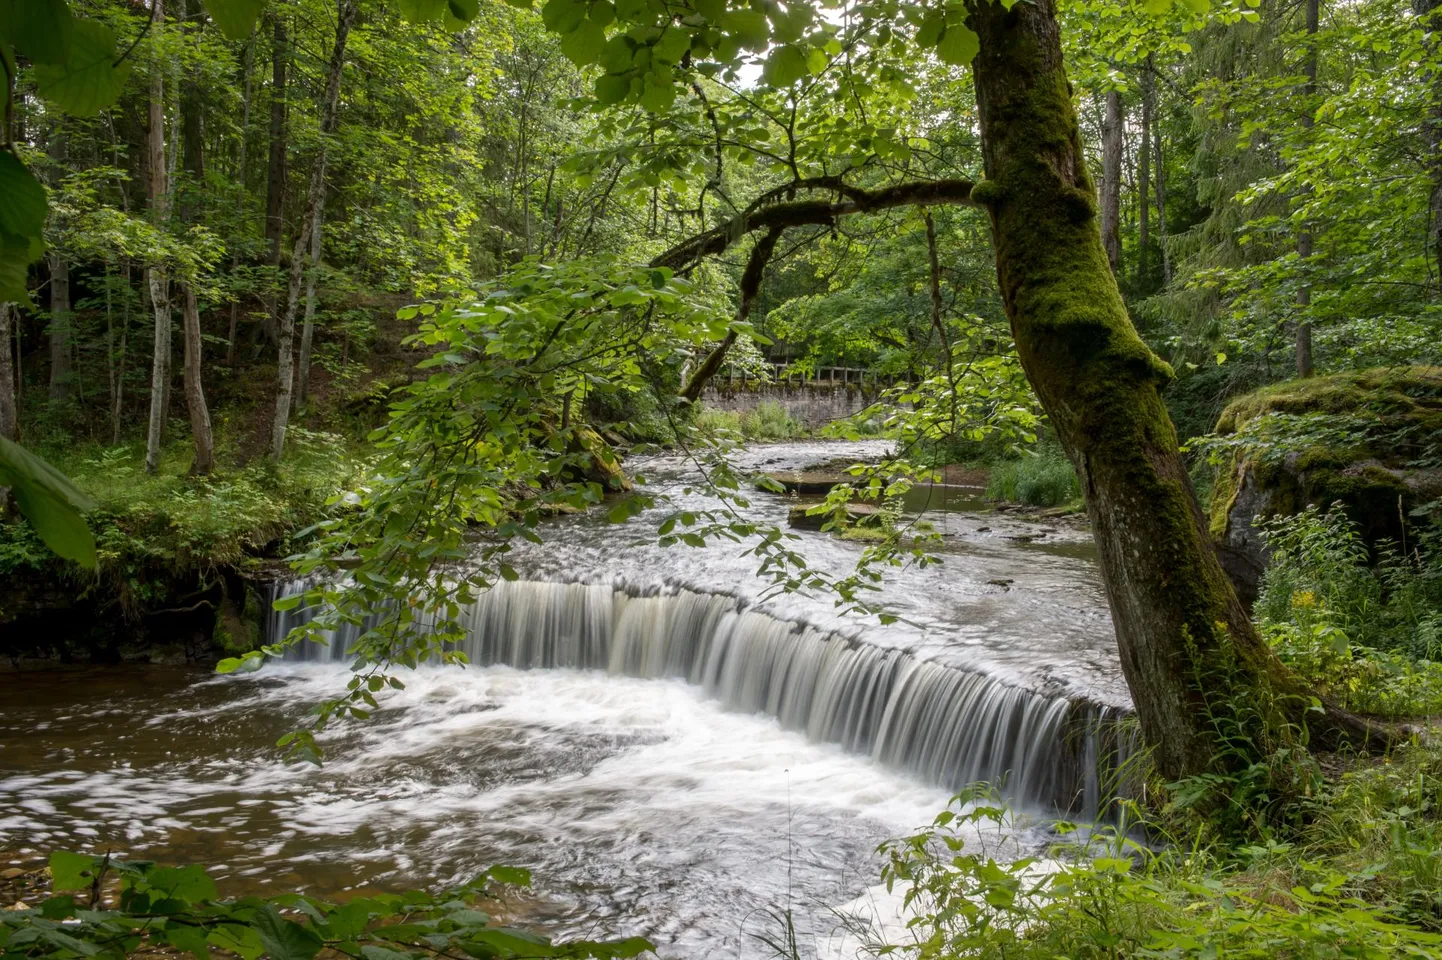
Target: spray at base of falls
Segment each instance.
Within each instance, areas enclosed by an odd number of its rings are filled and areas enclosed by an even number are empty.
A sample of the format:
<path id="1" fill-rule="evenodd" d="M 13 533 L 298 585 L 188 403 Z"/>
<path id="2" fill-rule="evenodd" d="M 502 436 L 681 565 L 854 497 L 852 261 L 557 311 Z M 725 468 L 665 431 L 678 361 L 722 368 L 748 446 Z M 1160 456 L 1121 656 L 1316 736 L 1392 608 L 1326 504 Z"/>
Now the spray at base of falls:
<path id="1" fill-rule="evenodd" d="M 734 597 L 671 587 L 642 594 L 609 585 L 523 581 L 497 584 L 464 612 L 468 635 L 458 647 L 477 666 L 595 670 L 636 678 L 682 678 L 734 710 L 774 715 L 782 725 L 954 790 L 980 781 L 994 784 L 1008 801 L 1027 807 L 1059 810 L 1091 819 L 1134 748 L 1132 735 L 1120 724 L 1125 714 L 1115 708 L 1023 689 L 980 673 L 919 659 L 908 651 L 873 644 L 753 610 Z M 288 651 L 286 660 L 342 662 L 362 628 L 350 627 L 324 645 L 308 642 Z M 277 642 L 312 615 L 303 607 L 272 614 L 266 642 Z M 276 597 L 303 591 L 308 583 L 278 583 Z"/>

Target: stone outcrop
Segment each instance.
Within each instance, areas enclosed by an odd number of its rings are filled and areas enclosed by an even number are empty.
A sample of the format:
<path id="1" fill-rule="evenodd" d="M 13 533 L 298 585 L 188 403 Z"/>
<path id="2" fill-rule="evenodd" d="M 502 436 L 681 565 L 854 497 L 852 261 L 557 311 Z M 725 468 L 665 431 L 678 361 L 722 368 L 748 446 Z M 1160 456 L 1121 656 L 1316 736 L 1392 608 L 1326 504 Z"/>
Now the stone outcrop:
<path id="1" fill-rule="evenodd" d="M 1404 543 L 1411 533 L 1411 512 L 1420 505 L 1442 497 L 1442 368 L 1416 366 L 1352 372 L 1273 385 L 1236 399 L 1224 409 L 1215 428 L 1218 435 L 1239 441 L 1229 462 L 1218 471 L 1211 506 L 1211 528 L 1225 567 L 1245 599 L 1254 598 L 1267 557 L 1257 526 L 1270 517 L 1297 513 L 1312 503 L 1324 507 L 1338 502 L 1358 525 L 1367 544 Z"/>

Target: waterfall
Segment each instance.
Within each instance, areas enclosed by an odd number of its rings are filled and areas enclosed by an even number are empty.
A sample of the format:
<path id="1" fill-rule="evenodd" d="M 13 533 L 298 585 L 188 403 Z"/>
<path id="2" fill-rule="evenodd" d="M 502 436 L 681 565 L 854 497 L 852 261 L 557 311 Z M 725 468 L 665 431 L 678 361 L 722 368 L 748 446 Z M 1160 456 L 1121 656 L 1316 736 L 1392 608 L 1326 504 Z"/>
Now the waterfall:
<path id="1" fill-rule="evenodd" d="M 595 670 L 638 678 L 681 678 L 732 709 L 775 716 L 782 725 L 954 790 L 982 781 L 995 784 L 1005 798 L 1020 805 L 1093 816 L 1104 791 L 1130 751 L 1131 739 L 1119 726 L 1121 710 L 1027 690 L 975 672 L 917 658 L 912 654 L 750 610 L 735 597 L 672 588 L 640 595 L 605 584 L 524 582 L 499 583 L 462 614 L 468 633 L 458 647 L 474 665 Z M 350 628 L 326 645 L 308 642 L 289 651 L 287 660 L 342 662 L 360 629 Z M 267 640 L 274 643 L 310 615 L 303 607 L 272 613 Z M 304 583 L 279 584 L 277 596 L 304 589 Z"/>

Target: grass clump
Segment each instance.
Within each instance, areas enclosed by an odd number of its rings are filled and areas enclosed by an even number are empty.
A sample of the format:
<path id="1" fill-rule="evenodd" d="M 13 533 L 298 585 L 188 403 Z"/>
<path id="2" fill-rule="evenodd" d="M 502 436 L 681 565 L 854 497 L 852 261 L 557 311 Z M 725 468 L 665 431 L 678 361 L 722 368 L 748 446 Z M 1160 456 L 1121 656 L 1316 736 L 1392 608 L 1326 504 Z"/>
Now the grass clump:
<path id="1" fill-rule="evenodd" d="M 743 412 L 703 408 L 696 416 L 696 426 L 709 435 L 726 435 L 739 436 L 747 440 L 780 440 L 802 438 L 811 434 L 805 425 L 790 416 L 785 407 L 774 401 L 764 401 L 751 410 Z"/>
<path id="2" fill-rule="evenodd" d="M 1060 450 L 1045 446 L 1040 451 L 1015 460 L 1005 460 L 991 465 L 985 496 L 996 501 L 1019 503 L 1042 507 L 1056 507 L 1081 499 L 1080 484 L 1074 469 Z"/>

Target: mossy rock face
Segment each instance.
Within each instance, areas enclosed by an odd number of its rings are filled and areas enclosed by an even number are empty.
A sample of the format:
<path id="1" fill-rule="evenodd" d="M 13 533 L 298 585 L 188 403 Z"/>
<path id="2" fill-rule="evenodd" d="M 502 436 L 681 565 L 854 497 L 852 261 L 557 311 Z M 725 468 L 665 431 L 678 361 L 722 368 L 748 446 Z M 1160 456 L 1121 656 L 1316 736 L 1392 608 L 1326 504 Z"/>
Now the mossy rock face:
<path id="1" fill-rule="evenodd" d="M 1408 513 L 1418 505 L 1442 497 L 1442 367 L 1415 366 L 1361 371 L 1276 384 L 1236 399 L 1222 411 L 1215 430 L 1221 437 L 1244 434 L 1264 418 L 1293 418 L 1298 424 L 1308 417 L 1321 428 L 1338 427 L 1315 434 L 1322 439 L 1266 450 L 1243 447 L 1219 474 L 1213 492 L 1210 522 L 1224 565 L 1244 597 L 1253 597 L 1267 557 L 1256 525 L 1275 516 L 1296 514 L 1312 503 L 1323 507 L 1339 502 L 1359 526 L 1369 546 L 1410 536 Z"/>

